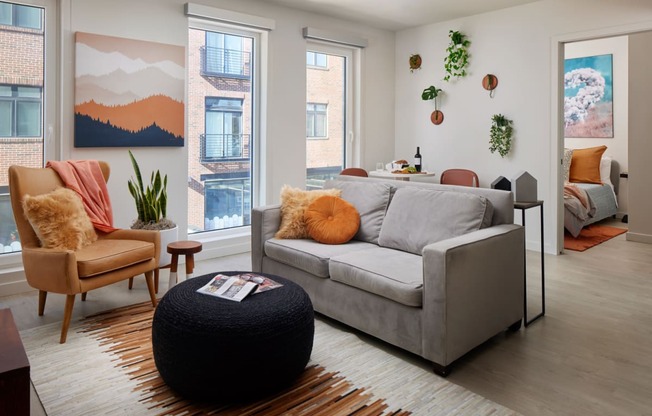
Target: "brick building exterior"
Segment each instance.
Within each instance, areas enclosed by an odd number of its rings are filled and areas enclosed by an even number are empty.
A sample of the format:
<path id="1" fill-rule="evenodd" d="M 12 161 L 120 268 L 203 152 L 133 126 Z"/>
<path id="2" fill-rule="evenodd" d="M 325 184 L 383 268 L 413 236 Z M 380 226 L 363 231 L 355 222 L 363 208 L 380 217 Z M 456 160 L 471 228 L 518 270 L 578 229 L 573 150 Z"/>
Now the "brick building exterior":
<path id="1" fill-rule="evenodd" d="M 8 193 L 8 167 L 14 164 L 33 167 L 43 167 L 43 132 L 42 125 L 44 73 L 44 46 L 45 36 L 43 28 L 43 13 L 39 8 L 3 3 L 4 20 L 0 22 L 0 253 L 20 250 L 19 242 Z M 29 117 L 25 116 L 29 111 Z"/>

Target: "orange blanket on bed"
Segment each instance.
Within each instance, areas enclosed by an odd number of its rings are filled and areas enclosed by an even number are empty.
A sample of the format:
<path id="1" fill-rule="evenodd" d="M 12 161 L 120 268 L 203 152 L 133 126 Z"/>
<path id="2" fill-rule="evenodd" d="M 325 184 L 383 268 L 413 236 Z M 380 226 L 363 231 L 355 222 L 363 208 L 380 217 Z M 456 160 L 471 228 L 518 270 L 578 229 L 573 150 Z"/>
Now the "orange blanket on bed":
<path id="1" fill-rule="evenodd" d="M 584 190 L 580 188 L 576 185 L 569 183 L 565 183 L 564 188 L 564 197 L 574 197 L 578 199 L 584 207 L 588 209 L 589 205 L 588 196 Z"/>
<path id="2" fill-rule="evenodd" d="M 113 225 L 112 209 L 107 187 L 98 161 L 94 160 L 71 160 L 67 161 L 49 161 L 46 166 L 51 168 L 57 172 L 66 186 L 80 195 L 84 204 L 87 213 L 95 228 L 103 232 L 111 232 L 117 229 Z"/>

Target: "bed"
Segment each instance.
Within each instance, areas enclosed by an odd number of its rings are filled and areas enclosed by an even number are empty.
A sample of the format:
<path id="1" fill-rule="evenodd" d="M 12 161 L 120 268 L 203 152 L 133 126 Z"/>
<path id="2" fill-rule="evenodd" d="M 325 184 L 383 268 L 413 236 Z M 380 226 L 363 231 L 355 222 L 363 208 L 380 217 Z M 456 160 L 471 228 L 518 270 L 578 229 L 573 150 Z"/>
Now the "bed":
<path id="1" fill-rule="evenodd" d="M 601 183 L 588 183 L 572 181 L 564 183 L 564 227 L 573 237 L 577 237 L 585 226 L 616 215 L 618 210 L 617 195 L 620 171 L 618 162 L 608 157 L 602 157 L 600 163 L 600 173 Z"/>

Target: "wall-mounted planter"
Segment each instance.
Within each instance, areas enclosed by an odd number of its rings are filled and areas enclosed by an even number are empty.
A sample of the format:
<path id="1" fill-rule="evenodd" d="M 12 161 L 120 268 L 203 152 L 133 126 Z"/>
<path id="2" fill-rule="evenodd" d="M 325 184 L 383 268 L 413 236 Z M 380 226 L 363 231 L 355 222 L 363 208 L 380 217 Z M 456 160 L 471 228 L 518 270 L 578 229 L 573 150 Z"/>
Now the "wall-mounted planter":
<path id="1" fill-rule="evenodd" d="M 422 59 L 419 54 L 414 54 L 410 56 L 409 60 L 410 72 L 414 72 L 414 70 L 421 69 Z"/>
<path id="2" fill-rule="evenodd" d="M 498 84 L 498 79 L 495 75 L 491 74 L 486 74 L 482 81 L 482 85 L 484 89 L 489 91 L 490 93 L 490 97 L 493 98 L 493 95 L 494 91 Z"/>
<path id="3" fill-rule="evenodd" d="M 442 123 L 444 119 L 444 115 L 441 111 L 437 110 L 436 110 L 431 113 L 431 122 L 436 125 L 438 125 Z"/>
<path id="4" fill-rule="evenodd" d="M 438 110 L 438 96 L 443 90 L 434 86 L 431 86 L 425 89 L 424 89 L 421 96 L 423 101 L 430 100 L 434 100 L 435 107 L 435 111 L 431 112 L 431 122 L 436 125 L 442 124 L 444 118 L 443 113 Z"/>

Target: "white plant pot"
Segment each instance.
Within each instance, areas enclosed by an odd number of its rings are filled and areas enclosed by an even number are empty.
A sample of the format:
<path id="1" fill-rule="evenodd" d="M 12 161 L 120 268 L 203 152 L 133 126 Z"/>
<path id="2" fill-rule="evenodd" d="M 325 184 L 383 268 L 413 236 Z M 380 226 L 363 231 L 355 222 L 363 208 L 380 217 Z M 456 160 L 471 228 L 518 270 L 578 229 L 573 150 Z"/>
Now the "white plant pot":
<path id="1" fill-rule="evenodd" d="M 171 254 L 167 253 L 167 248 L 168 244 L 173 242 L 178 241 L 178 226 L 171 229 L 159 230 L 160 234 L 160 258 L 158 267 L 169 265 L 171 261 Z"/>

